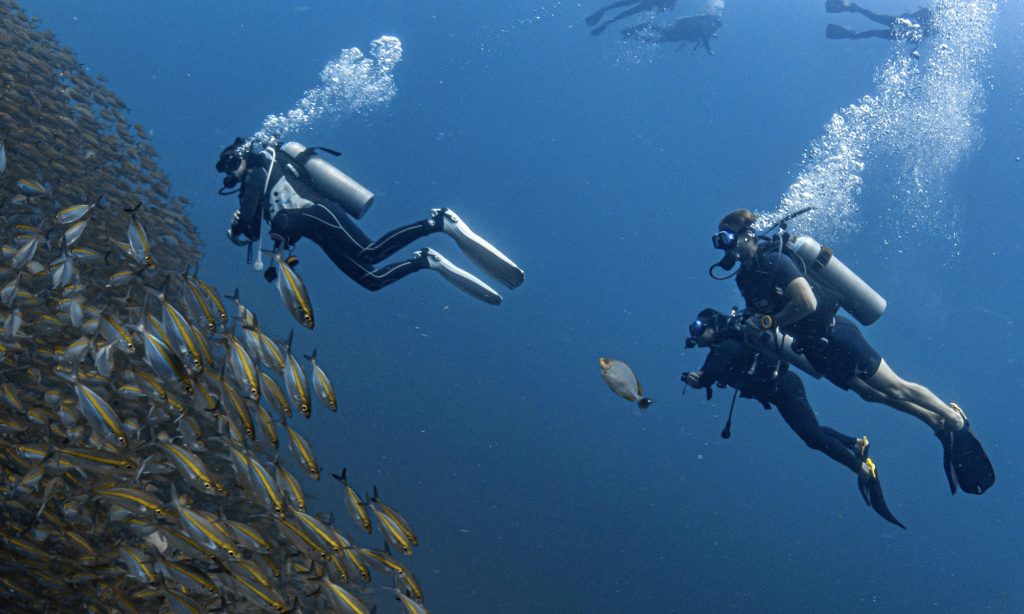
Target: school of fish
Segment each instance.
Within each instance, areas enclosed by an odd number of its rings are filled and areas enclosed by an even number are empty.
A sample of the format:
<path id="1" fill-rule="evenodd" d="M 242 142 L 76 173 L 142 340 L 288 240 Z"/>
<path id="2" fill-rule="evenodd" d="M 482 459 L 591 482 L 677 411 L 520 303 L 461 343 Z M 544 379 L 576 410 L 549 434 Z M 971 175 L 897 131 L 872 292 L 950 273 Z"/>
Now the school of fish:
<path id="1" fill-rule="evenodd" d="M 187 198 L 173 197 L 142 126 L 127 124 L 125 105 L 11 0 L 0 0 L 0 325 L 0 611 L 91 612 L 322 612 L 369 613 L 381 606 L 411 613 L 426 613 L 422 588 L 409 566 L 391 552 L 410 555 L 419 542 L 408 522 L 374 492 L 360 496 L 344 467 L 333 473 L 348 514 L 312 509 L 302 483 L 321 478 L 314 449 L 293 424 L 312 415 L 315 402 L 335 413 L 339 404 L 333 385 L 314 352 L 300 363 L 294 347 L 267 333 L 236 293 L 231 301 L 197 274 L 202 245 L 186 212 Z M 296 320 L 312 328 L 312 312 L 300 283 L 285 272 L 280 290 Z M 357 531 L 373 534 L 382 548 L 360 547 L 350 535 Z"/>

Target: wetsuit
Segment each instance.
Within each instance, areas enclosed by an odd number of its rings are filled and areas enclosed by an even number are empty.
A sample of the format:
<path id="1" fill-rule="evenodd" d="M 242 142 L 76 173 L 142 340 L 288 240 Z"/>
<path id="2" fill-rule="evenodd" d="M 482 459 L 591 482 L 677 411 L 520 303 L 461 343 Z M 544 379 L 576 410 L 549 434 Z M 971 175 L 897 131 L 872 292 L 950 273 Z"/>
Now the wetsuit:
<path id="1" fill-rule="evenodd" d="M 836 315 L 840 304 L 836 298 L 812 280 L 808 279 L 818 302 L 816 310 L 798 321 L 779 330 L 794 338 L 793 350 L 804 354 L 815 370 L 842 389 L 849 389 L 854 376 L 867 380 L 876 373 L 882 361 L 880 354 L 869 344 L 854 321 Z M 805 276 L 790 256 L 774 247 L 777 243 L 763 242 L 759 244 L 754 268 L 741 270 L 737 275 L 736 282 L 750 312 L 764 314 L 775 314 L 785 306 L 784 290 L 794 279 Z"/>
<path id="2" fill-rule="evenodd" d="M 761 353 L 746 347 L 739 338 L 727 338 L 711 348 L 702 369 L 699 386 L 707 388 L 718 383 L 737 389 L 741 397 L 756 399 L 766 407 L 775 406 L 791 429 L 811 448 L 826 454 L 855 473 L 860 471 L 862 461 L 854 451 L 857 440 L 828 427 L 820 426 L 812 409 L 807 400 L 803 383 L 797 375 L 789 371 L 786 363 L 780 363 Z"/>
<path id="3" fill-rule="evenodd" d="M 413 258 L 377 269 L 375 265 L 421 237 L 442 230 L 442 225 L 431 219 L 417 222 L 395 229 L 374 242 L 362 232 L 341 206 L 325 198 L 314 190 L 304 168 L 285 152 L 276 148 L 263 153 L 246 155 L 246 168 L 239 194 L 240 207 L 238 219 L 232 223 L 231 234 L 242 234 L 252 241 L 259 239 L 261 220 L 269 220 L 272 237 L 287 248 L 302 238 L 308 238 L 320 246 L 337 267 L 362 286 L 372 291 L 378 290 L 409 274 L 427 267 L 425 258 Z"/>
<path id="4" fill-rule="evenodd" d="M 661 43 L 680 43 L 677 51 L 692 43 L 694 44 L 693 53 L 701 46 L 705 48 L 708 54 L 714 54 L 710 48 L 710 39 L 716 36 L 715 32 L 722 26 L 722 20 L 718 15 L 700 14 L 677 19 L 671 25 L 662 27 L 651 24 L 642 24 L 630 27 L 622 30 L 623 39 L 630 39 L 635 38 L 646 42 Z"/>

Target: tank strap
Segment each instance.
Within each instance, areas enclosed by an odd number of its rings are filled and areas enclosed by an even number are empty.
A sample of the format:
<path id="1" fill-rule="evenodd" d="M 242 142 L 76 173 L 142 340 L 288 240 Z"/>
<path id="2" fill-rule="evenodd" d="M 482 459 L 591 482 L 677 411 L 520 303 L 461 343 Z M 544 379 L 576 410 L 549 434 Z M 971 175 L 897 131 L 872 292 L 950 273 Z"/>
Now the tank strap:
<path id="1" fill-rule="evenodd" d="M 300 164 L 305 165 L 305 164 L 311 156 L 316 155 L 317 150 L 325 152 L 337 157 L 341 155 L 341 153 L 335 150 L 329 148 L 318 146 L 313 147 L 308 147 L 296 156 L 293 158 Z"/>
<path id="2" fill-rule="evenodd" d="M 828 246 L 822 245 L 821 249 L 816 257 L 812 268 L 816 270 L 824 268 L 829 263 L 833 256 L 833 252 Z"/>
<path id="3" fill-rule="evenodd" d="M 311 186 L 312 182 L 310 174 L 304 165 L 305 160 L 309 157 L 308 155 L 301 159 L 291 155 L 283 149 L 279 147 L 275 147 L 275 151 L 279 162 L 283 168 L 295 174 L 298 181 Z M 303 154 L 310 150 L 306 149 Z"/>

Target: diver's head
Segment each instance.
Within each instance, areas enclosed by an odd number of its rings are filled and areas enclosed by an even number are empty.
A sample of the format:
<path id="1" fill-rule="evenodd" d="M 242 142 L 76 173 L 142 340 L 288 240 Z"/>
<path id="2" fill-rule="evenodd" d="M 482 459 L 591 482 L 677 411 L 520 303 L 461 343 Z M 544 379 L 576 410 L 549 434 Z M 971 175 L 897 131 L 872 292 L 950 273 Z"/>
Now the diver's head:
<path id="1" fill-rule="evenodd" d="M 754 232 L 754 225 L 757 220 L 757 215 L 746 209 L 739 209 L 724 216 L 718 225 L 719 231 L 711 237 L 714 247 L 725 252 L 719 265 L 726 270 L 732 269 L 737 260 L 741 262 L 749 261 L 756 251 L 756 236 Z"/>
<path id="2" fill-rule="evenodd" d="M 714 344 L 718 332 L 725 324 L 726 316 L 714 309 L 710 308 L 706 308 L 699 313 L 696 319 L 689 326 L 689 337 L 686 341 L 686 347 L 708 347 Z"/>
<path id="3" fill-rule="evenodd" d="M 247 140 L 242 137 L 236 137 L 233 143 L 222 150 L 216 164 L 216 171 L 227 174 L 223 181 L 225 188 L 231 188 L 238 184 L 242 175 L 245 170 L 245 155 L 244 146 Z"/>

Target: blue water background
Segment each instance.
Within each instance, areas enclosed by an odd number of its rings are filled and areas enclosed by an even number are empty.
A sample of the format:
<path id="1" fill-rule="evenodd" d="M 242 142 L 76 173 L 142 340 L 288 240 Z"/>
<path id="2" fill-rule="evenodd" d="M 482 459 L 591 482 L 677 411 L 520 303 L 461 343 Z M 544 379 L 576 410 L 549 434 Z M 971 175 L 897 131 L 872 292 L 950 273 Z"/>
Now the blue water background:
<path id="1" fill-rule="evenodd" d="M 738 207 L 772 209 L 800 169 L 801 154 L 833 113 L 873 90 L 872 73 L 893 50 L 887 41 L 825 41 L 824 24 L 862 25 L 850 15 L 830 20 L 819 1 L 727 2 L 714 57 L 664 48 L 638 63 L 629 60 L 614 28 L 594 39 L 582 22 L 599 2 L 264 1 L 128 3 L 38 0 L 22 4 L 132 107 L 130 118 L 149 130 L 176 193 L 192 198 L 191 214 L 207 245 L 200 275 L 229 293 L 236 286 L 267 332 L 282 338 L 293 325 L 276 295 L 223 235 L 236 199 L 217 196 L 216 155 L 234 136 L 252 134 L 266 115 L 289 109 L 337 52 L 389 33 L 400 37 L 406 55 L 395 70 L 398 96 L 386 107 L 320 121 L 295 137 L 344 151 L 341 166 L 378 195 L 362 227 L 373 237 L 442 205 L 453 208 L 527 270 L 527 281 L 497 309 L 474 301 L 426 271 L 372 295 L 340 274 L 312 243 L 297 249 L 319 320 L 315 332 L 296 331 L 297 354 L 315 349 L 339 389 L 340 413 L 319 409 L 299 427 L 310 438 L 327 473 L 345 468 L 357 489 L 377 488 L 415 526 L 422 544 L 410 560 L 434 612 L 1024 612 L 1021 583 L 1022 436 L 1021 198 L 1024 148 L 1021 5 L 1002 2 L 990 65 L 982 71 L 989 97 L 980 144 L 948 179 L 946 196 L 962 246 L 953 254 L 943 233 L 923 232 L 897 240 L 885 217 L 899 206 L 887 168 L 867 168 L 858 232 L 833 244 L 837 253 L 890 300 L 887 312 L 866 334 L 897 372 L 963 404 L 995 465 L 999 481 L 985 496 L 948 495 L 938 443 L 918 421 L 820 382 L 809 382 L 809 396 L 823 423 L 853 435 L 869 434 L 889 506 L 910 529 L 892 528 L 864 505 L 849 472 L 802 445 L 776 414 L 741 400 L 730 441 L 718 437 L 731 395 L 680 394 L 679 372 L 698 367 L 704 355 L 682 349 L 686 325 L 703 306 L 726 308 L 739 301 L 733 283 L 710 281 L 705 270 L 716 257 L 708 238 L 721 214 Z M 601 354 L 629 362 L 657 403 L 644 415 L 610 393 L 597 374 Z M 336 484 L 327 477 L 306 490 L 352 534 Z M 443 234 L 424 241 L 467 267 L 471 266 Z M 696 13 L 702 3 L 682 1 L 676 14 Z"/>

